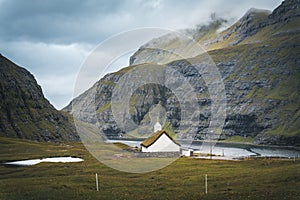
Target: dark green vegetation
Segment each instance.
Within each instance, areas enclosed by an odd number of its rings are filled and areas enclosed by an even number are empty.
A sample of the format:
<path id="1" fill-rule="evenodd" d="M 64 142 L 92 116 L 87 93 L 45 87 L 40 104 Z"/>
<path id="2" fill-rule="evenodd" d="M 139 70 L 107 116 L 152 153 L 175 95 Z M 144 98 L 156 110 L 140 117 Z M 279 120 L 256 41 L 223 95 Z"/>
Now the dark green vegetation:
<path id="1" fill-rule="evenodd" d="M 243 200 L 248 199 L 285 199 L 294 200 L 299 199 L 300 195 L 299 186 L 300 188 L 300 160 L 295 160 L 263 159 L 239 161 L 216 161 L 185 158 L 180 158 L 172 164 L 158 171 L 144 174 L 133 174 L 121 172 L 115 170 L 107 167 L 99 162 L 90 155 L 80 143 L 61 144 L 39 143 L 22 140 L 5 138 L 0 138 L 0 162 L 10 161 L 24 159 L 58 156 L 75 156 L 83 158 L 85 161 L 81 163 L 42 163 L 35 166 L 23 167 L 7 167 L 0 164 L 0 199 L 6 200 L 13 199 L 235 199 L 239 199 Z M 204 193 L 204 175 L 208 173 L 208 195 Z M 100 191 L 97 192 L 95 186 L 95 173 L 98 173 L 100 182 Z"/>
<path id="2" fill-rule="evenodd" d="M 71 141 L 75 141 L 79 139 L 72 124 L 69 114 L 58 111 L 54 108 L 44 96 L 41 88 L 37 83 L 32 74 L 25 69 L 18 66 L 1 55 L 0 56 L 0 132 L 0 136 L 20 138 L 28 139 L 38 141 L 62 141 L 66 140 Z"/>

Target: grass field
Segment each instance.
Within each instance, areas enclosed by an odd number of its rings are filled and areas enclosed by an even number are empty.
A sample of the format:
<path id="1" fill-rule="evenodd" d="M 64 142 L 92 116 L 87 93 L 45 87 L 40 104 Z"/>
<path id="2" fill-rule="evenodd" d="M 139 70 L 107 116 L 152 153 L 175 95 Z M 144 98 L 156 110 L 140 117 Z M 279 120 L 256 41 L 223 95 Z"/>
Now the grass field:
<path id="1" fill-rule="evenodd" d="M 81 143 L 60 144 L 31 142 L 23 140 L 0 138 L 0 163 L 22 159 L 62 156 L 74 156 L 83 158 L 85 161 L 81 163 L 42 163 L 34 166 L 24 167 L 8 167 L 0 164 L 0 200 L 11 199 L 236 199 L 286 199 L 291 200 L 300 198 L 300 160 L 293 161 L 288 159 L 284 160 L 274 159 L 256 159 L 241 161 L 227 161 L 205 160 L 186 158 L 180 158 L 170 165 L 158 171 L 142 174 L 133 174 L 117 171 L 107 167 L 91 156 L 85 149 Z M 99 174 L 100 191 L 96 192 L 95 183 L 95 173 Z M 205 194 L 204 185 L 204 175 L 208 174 L 208 194 Z"/>

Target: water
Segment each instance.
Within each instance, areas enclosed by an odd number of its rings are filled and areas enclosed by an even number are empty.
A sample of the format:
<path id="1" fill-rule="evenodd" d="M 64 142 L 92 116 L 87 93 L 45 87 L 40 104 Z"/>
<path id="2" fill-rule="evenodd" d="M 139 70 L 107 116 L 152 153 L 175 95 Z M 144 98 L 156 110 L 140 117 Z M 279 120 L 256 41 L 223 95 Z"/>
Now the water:
<path id="1" fill-rule="evenodd" d="M 300 157 L 300 149 L 281 147 L 262 146 L 245 144 L 223 143 L 217 143 L 212 149 L 212 154 L 222 156 L 224 153 L 224 156 L 229 157 L 244 157 L 253 156 L 272 157 L 276 157 L 291 158 L 296 157 L 296 158 Z M 136 147 L 140 147 L 140 143 L 143 141 L 120 140 L 109 140 L 108 142 L 112 143 L 119 142 L 123 143 L 129 146 Z M 189 148 L 195 150 L 200 150 L 202 143 L 197 141 L 196 141 L 189 145 L 182 144 L 182 148 L 183 147 Z M 205 153 L 210 153 L 208 152 L 202 152 Z"/>
<path id="2" fill-rule="evenodd" d="M 81 162 L 84 160 L 80 158 L 68 157 L 54 157 L 52 158 L 34 159 L 29 160 L 25 160 L 9 162 L 5 163 L 5 165 L 23 166 L 30 166 L 38 164 L 44 162 L 48 162 L 55 163 L 60 162 L 64 163 L 71 162 Z"/>
<path id="3" fill-rule="evenodd" d="M 265 157 L 290 157 L 288 158 L 295 157 L 300 157 L 300 152 L 296 150 L 288 149 L 278 149 L 270 148 L 251 148 L 252 151 L 257 153 L 259 155 Z"/>
<path id="4" fill-rule="evenodd" d="M 109 140 L 106 142 L 111 143 L 117 143 L 119 142 L 127 145 L 133 147 L 140 147 L 140 145 L 142 142 L 143 141 L 138 141 L 124 140 Z"/>

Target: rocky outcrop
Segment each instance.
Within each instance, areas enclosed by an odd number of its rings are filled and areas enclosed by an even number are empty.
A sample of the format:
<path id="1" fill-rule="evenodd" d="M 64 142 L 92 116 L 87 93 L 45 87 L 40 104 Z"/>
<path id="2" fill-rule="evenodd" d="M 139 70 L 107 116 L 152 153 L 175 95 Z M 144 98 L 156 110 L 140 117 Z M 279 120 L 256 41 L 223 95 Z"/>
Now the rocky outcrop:
<path id="1" fill-rule="evenodd" d="M 72 123 L 72 117 L 67 113 L 63 113 L 56 110 L 43 95 L 41 87 L 37 83 L 32 74 L 25 69 L 18 66 L 4 57 L 0 55 L 0 132 L 0 136 L 11 137 L 34 140 L 35 141 L 53 141 L 57 142 L 62 141 L 77 141 L 79 138 Z"/>
<path id="2" fill-rule="evenodd" d="M 295 18 L 300 17 L 299 8 L 300 10 L 300 1 L 298 0 L 286 0 L 282 2 L 280 6 L 275 9 L 268 17 L 269 21 L 267 24 L 272 24 L 281 22 L 288 23 L 291 19 Z"/>
<path id="3" fill-rule="evenodd" d="M 268 16 L 271 12 L 267 10 L 261 10 L 253 8 L 252 8 L 246 12 L 244 16 L 231 27 L 229 28 L 221 34 L 221 38 L 219 37 L 217 41 L 219 41 L 217 42 L 229 40 L 228 46 L 234 46 L 240 43 L 246 39 L 247 38 L 255 34 L 265 26 L 266 26 L 265 20 L 266 20 Z M 228 39 L 231 38 L 230 40 Z"/>

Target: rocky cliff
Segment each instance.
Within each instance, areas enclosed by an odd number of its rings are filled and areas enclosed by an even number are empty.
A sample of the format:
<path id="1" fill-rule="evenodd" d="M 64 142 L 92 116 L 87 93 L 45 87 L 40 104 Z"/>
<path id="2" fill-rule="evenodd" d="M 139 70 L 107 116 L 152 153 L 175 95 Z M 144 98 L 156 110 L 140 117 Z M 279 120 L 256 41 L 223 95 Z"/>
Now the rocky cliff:
<path id="1" fill-rule="evenodd" d="M 220 73 L 225 86 L 227 102 L 227 117 L 222 131 L 221 140 L 235 136 L 243 138 L 253 138 L 255 143 L 262 144 L 289 145 L 300 145 L 300 67 L 300 31 L 299 27 L 300 21 L 300 0 L 287 0 L 272 12 L 263 10 L 251 9 L 238 21 L 230 27 L 220 33 L 216 32 L 218 26 L 208 26 L 204 29 L 199 29 L 198 37 L 194 37 L 206 50 L 215 63 Z M 123 69 L 118 72 L 107 75 L 96 83 L 91 89 L 72 101 L 64 110 L 72 112 L 72 104 L 80 108 L 81 113 L 94 113 L 90 111 L 96 110 L 95 114 L 76 115 L 78 118 L 86 122 L 97 124 L 102 131 L 109 137 L 119 137 L 120 135 L 135 136 L 142 133 L 138 132 L 125 133 L 117 125 L 111 110 L 111 99 L 112 91 L 122 76 L 131 69 L 145 65 L 149 62 L 163 64 L 180 72 L 196 90 L 200 110 L 198 116 L 194 118 L 189 126 L 198 139 L 205 138 L 211 118 L 211 100 L 203 77 L 195 70 L 189 59 L 177 60 L 165 53 L 175 49 L 183 49 L 183 44 L 173 35 L 167 35 L 155 39 L 142 46 L 130 59 L 131 66 Z M 130 114 L 133 121 L 143 127 L 144 124 L 151 123 L 150 115 L 154 105 L 160 105 L 166 110 L 167 124 L 174 129 L 175 134 L 181 131 L 176 129 L 181 124 L 186 124 L 180 118 L 180 108 L 178 99 L 169 89 L 156 84 L 147 84 L 137 89 L 133 94 L 130 100 Z M 190 54 L 191 61 L 201 63 L 202 55 L 194 55 L 190 52 L 184 50 L 184 54 Z M 91 98 L 96 97 L 95 105 L 91 105 Z"/>
<path id="2" fill-rule="evenodd" d="M 79 139 L 78 135 L 76 133 L 69 114 L 58 111 L 54 108 L 44 96 L 41 88 L 37 83 L 33 75 L 25 69 L 18 66 L 0 54 L 0 132 L 0 136 L 9 137 L 13 137 L 38 141 L 52 141 L 56 142 L 63 141 L 75 141 Z"/>

